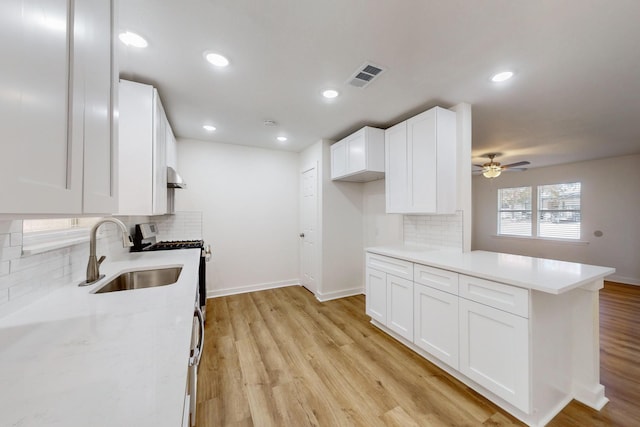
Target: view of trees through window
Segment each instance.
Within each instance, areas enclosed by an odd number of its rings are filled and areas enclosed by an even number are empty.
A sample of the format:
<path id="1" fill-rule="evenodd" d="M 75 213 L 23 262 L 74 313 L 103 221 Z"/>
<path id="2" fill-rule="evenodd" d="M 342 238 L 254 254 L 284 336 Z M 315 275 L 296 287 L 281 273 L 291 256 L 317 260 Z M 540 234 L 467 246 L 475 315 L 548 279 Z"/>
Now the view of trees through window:
<path id="1" fill-rule="evenodd" d="M 575 182 L 529 187 L 502 188 L 498 190 L 498 234 L 503 235 L 526 236 L 534 236 L 533 230 L 536 230 L 535 236 L 540 237 L 564 239 L 579 239 L 581 231 L 581 183 Z M 536 200 L 536 206 L 532 206 L 532 200 Z M 533 215 L 535 209 L 537 214 Z"/>

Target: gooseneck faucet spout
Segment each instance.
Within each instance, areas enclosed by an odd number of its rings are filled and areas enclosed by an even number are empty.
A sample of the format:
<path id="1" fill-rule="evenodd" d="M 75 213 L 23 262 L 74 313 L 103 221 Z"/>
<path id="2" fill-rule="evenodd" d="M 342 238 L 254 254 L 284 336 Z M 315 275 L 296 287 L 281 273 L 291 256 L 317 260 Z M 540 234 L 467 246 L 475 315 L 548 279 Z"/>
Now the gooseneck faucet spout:
<path id="1" fill-rule="evenodd" d="M 121 221 L 115 218 L 103 218 L 92 227 L 90 233 L 90 253 L 87 268 L 87 274 L 86 281 L 81 282 L 78 286 L 86 286 L 94 283 L 104 277 L 104 275 L 100 275 L 99 267 L 106 257 L 103 256 L 98 260 L 96 256 L 96 237 L 98 228 L 103 224 L 107 222 L 110 222 L 118 225 L 122 232 L 123 247 L 129 247 L 133 246 L 132 240 L 125 224 Z"/>

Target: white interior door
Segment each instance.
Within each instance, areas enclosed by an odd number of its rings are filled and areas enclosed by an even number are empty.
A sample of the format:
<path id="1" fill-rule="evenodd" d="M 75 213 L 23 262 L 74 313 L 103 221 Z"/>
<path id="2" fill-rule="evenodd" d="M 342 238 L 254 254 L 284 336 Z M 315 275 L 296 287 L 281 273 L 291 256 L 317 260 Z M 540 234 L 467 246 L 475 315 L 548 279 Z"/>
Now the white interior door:
<path id="1" fill-rule="evenodd" d="M 300 221 L 302 230 L 300 235 L 301 239 L 301 284 L 310 291 L 316 294 L 317 290 L 317 247 L 316 243 L 317 223 L 317 167 L 315 165 L 302 171 L 301 182 L 301 216 Z"/>

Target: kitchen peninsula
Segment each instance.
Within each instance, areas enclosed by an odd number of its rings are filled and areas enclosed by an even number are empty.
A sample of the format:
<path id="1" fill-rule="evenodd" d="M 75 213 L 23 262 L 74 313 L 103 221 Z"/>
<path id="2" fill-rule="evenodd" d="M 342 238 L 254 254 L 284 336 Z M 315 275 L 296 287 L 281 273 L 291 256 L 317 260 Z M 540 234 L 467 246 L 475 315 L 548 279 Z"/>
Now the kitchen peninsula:
<path id="1" fill-rule="evenodd" d="M 373 324 L 529 425 L 544 426 L 573 399 L 599 410 L 608 402 L 600 383 L 599 334 L 599 291 L 603 286 L 603 278 L 616 270 L 611 268 L 508 254 L 480 251 L 462 252 L 454 250 L 440 250 L 417 246 L 386 246 L 366 249 L 366 310 Z"/>

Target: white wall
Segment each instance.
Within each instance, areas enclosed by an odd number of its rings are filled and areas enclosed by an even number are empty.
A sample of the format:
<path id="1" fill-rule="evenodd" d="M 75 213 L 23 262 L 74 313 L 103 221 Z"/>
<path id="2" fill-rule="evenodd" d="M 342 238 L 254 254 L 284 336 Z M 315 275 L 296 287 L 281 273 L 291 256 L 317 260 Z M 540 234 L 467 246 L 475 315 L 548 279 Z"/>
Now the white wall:
<path id="1" fill-rule="evenodd" d="M 364 291 L 363 209 L 362 183 L 331 181 L 330 141 L 322 141 L 323 160 L 322 167 L 323 171 L 322 176 L 322 259 L 323 265 L 322 284 L 319 297 L 325 299 L 356 293 L 358 289 Z"/>
<path id="2" fill-rule="evenodd" d="M 362 183 L 331 181 L 330 147 L 333 141 L 321 140 L 300 153 L 300 172 L 313 164 L 318 164 L 318 231 L 315 246 L 317 252 L 315 257 L 317 264 L 317 299 L 326 300 L 363 292 L 364 288 L 364 275 L 363 210 Z"/>
<path id="3" fill-rule="evenodd" d="M 617 270 L 611 280 L 640 285 L 640 177 L 640 155 L 628 156 L 531 169 L 525 172 L 503 173 L 500 177 L 490 180 L 480 176 L 473 177 L 474 222 L 473 227 L 473 249 L 512 253 L 613 267 Z M 497 213 L 497 192 L 499 188 L 547 184 L 578 181 L 582 182 L 582 240 L 589 243 L 561 243 L 545 240 L 495 237 Z M 602 238 L 593 235 L 598 229 L 603 232 Z"/>
<path id="4" fill-rule="evenodd" d="M 176 190 L 176 211 L 203 211 L 203 239 L 212 246 L 212 260 L 207 266 L 207 288 L 210 296 L 299 283 L 298 268 L 298 174 L 298 154 L 288 152 L 194 140 L 182 139 L 177 142 L 178 154 L 178 170 L 188 185 L 186 189 Z"/>
<path id="5" fill-rule="evenodd" d="M 403 215 L 399 214 L 386 214 L 385 184 L 385 180 L 381 179 L 363 184 L 363 209 L 364 247 L 399 244 L 403 243 Z"/>

